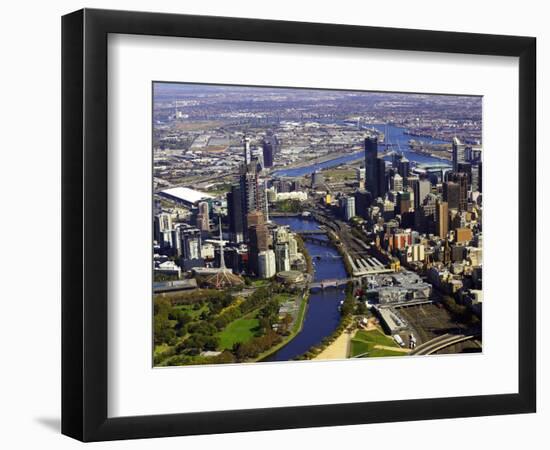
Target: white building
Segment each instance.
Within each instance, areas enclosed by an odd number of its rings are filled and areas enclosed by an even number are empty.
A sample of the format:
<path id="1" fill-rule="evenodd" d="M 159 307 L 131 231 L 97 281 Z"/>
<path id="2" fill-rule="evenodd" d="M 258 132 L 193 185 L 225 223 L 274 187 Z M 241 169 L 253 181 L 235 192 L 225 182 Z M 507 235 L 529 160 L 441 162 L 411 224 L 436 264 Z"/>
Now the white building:
<path id="1" fill-rule="evenodd" d="M 345 200 L 345 211 L 344 209 L 345 215 L 345 220 L 349 220 L 356 215 L 355 204 L 355 198 L 353 197 L 347 197 Z"/>
<path id="2" fill-rule="evenodd" d="M 258 269 L 260 278 L 269 278 L 273 277 L 276 273 L 276 261 L 275 254 L 273 250 L 266 250 L 268 251 L 263 251 L 258 254 Z"/>
<path id="3" fill-rule="evenodd" d="M 287 242 L 283 242 L 275 244 L 275 248 L 276 268 L 277 272 L 288 271 L 291 269 L 290 263 L 289 246 Z"/>
<path id="4" fill-rule="evenodd" d="M 295 191 L 293 192 L 281 192 L 276 194 L 276 200 L 278 201 L 289 200 L 297 200 L 301 202 L 308 200 L 308 196 L 307 192 L 299 191 Z"/>

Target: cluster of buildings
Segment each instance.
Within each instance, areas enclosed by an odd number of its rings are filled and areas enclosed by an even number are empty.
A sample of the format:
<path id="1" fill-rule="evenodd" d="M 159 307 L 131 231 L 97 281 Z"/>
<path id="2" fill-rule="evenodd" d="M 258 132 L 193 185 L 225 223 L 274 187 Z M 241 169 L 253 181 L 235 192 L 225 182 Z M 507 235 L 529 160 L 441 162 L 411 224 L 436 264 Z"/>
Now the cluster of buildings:
<path id="1" fill-rule="evenodd" d="M 455 138 L 452 144 L 452 166 L 442 166 L 430 171 L 417 170 L 404 155 L 393 152 L 390 162 L 378 156 L 377 139 L 369 137 L 365 139 L 365 166 L 357 169 L 357 190 L 340 194 L 337 205 L 341 217 L 346 220 L 359 219 L 373 254 L 383 261 L 390 258 L 415 272 L 425 275 L 430 283 L 449 294 L 456 294 L 465 290 L 481 290 L 483 253 L 482 246 L 482 160 L 480 148 L 464 144 Z M 398 288 L 388 290 L 388 295 L 393 298 L 404 295 Z"/>
<path id="2" fill-rule="evenodd" d="M 306 263 L 303 254 L 299 252 L 297 236 L 284 226 L 278 226 L 269 220 L 269 196 L 274 195 L 273 201 L 284 199 L 297 199 L 301 201 L 307 199 L 307 193 L 291 191 L 292 186 L 286 186 L 286 180 L 278 180 L 279 185 L 267 187 L 267 179 L 263 176 L 264 166 L 272 151 L 273 141 L 263 140 L 263 154 L 251 148 L 250 139 L 245 136 L 242 147 L 242 161 L 239 171 L 223 200 L 189 188 L 182 187 L 166 189 L 158 193 L 160 197 L 166 198 L 189 211 L 184 221 L 170 211 L 157 206 L 154 218 L 154 273 L 178 279 L 186 272 L 201 277 L 203 281 L 218 288 L 242 283 L 241 275 L 262 278 L 271 278 L 280 273 L 286 273 L 286 279 L 293 279 L 292 271 L 306 271 Z M 222 217 L 226 224 L 225 233 L 222 224 Z"/>

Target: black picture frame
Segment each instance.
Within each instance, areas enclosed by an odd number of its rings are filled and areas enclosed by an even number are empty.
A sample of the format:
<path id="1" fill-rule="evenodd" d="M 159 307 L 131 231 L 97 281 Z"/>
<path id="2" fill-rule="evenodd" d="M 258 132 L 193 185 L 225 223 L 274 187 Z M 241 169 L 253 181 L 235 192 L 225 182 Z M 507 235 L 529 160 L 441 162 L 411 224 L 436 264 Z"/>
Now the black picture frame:
<path id="1" fill-rule="evenodd" d="M 62 17 L 62 433 L 83 441 L 92 441 L 342 425 L 536 412 L 536 51 L 536 38 L 494 35 L 232 18 L 84 9 Z M 518 393 L 508 394 L 306 406 L 108 418 L 107 346 L 107 248 L 107 36 L 111 33 L 351 47 L 490 55 L 514 56 L 519 58 L 519 293 L 519 380 Z"/>

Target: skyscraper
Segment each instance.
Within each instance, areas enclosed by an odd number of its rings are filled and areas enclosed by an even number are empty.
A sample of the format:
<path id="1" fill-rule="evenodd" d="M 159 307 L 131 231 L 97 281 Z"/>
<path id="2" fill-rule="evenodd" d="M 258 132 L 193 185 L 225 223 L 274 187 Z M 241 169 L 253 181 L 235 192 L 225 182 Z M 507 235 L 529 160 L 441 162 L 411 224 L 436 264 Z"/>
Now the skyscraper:
<path id="1" fill-rule="evenodd" d="M 461 143 L 457 137 L 454 137 L 452 143 L 452 155 L 453 167 L 453 171 L 458 172 L 458 163 L 466 162 L 465 155 L 465 145 Z"/>
<path id="2" fill-rule="evenodd" d="M 268 168 L 273 166 L 274 158 L 274 150 L 272 142 L 267 140 L 264 140 L 262 145 L 263 149 L 263 155 L 264 167 Z"/>
<path id="3" fill-rule="evenodd" d="M 346 220 L 349 220 L 356 215 L 355 202 L 355 198 L 353 197 L 345 197 L 343 202 L 344 204 L 344 216 Z"/>
<path id="4" fill-rule="evenodd" d="M 269 250 L 269 230 L 266 223 L 262 220 L 258 217 L 260 216 L 252 214 L 249 215 L 249 222 L 255 222 L 257 218 L 258 222 L 250 226 L 248 231 L 249 239 L 249 265 L 250 271 L 258 275 L 259 273 L 258 257 L 260 252 Z"/>
<path id="5" fill-rule="evenodd" d="M 366 219 L 368 216 L 368 209 L 371 204 L 373 200 L 372 195 L 368 191 L 364 190 L 358 190 L 354 193 L 355 203 L 355 214 Z"/>
<path id="6" fill-rule="evenodd" d="M 366 186 L 367 190 L 373 194 L 374 196 L 378 196 L 378 176 L 377 178 L 378 168 L 377 161 L 378 145 L 377 138 L 366 137 L 364 142 L 365 152 L 365 168 Z"/>
<path id="7" fill-rule="evenodd" d="M 397 173 L 392 177 L 390 179 L 390 187 L 392 191 L 394 191 L 398 192 L 403 191 L 403 180 L 402 176 L 398 173 Z"/>
<path id="8" fill-rule="evenodd" d="M 383 197 L 387 192 L 388 188 L 388 184 L 386 174 L 386 164 L 383 158 L 377 158 L 376 162 L 377 164 L 376 176 L 377 178 L 377 188 L 376 197 Z"/>
<path id="9" fill-rule="evenodd" d="M 206 233 L 210 231 L 209 203 L 205 202 L 199 202 L 198 207 L 197 221 L 197 226 L 201 232 L 205 232 Z"/>
<path id="10" fill-rule="evenodd" d="M 324 184 L 324 176 L 322 172 L 317 170 L 312 174 L 311 183 L 311 187 L 314 188 L 322 187 Z"/>
<path id="11" fill-rule="evenodd" d="M 231 185 L 231 189 L 227 194 L 227 202 L 228 212 L 229 228 L 233 241 L 237 243 L 243 242 L 245 233 L 244 232 L 244 227 L 243 198 L 241 183 Z"/>
<path id="12" fill-rule="evenodd" d="M 398 164 L 398 170 L 399 176 L 400 174 L 403 179 L 407 179 L 410 169 L 410 163 L 408 159 L 404 156 L 403 155 Z"/>
<path id="13" fill-rule="evenodd" d="M 422 203 L 431 190 L 431 184 L 428 180 L 412 179 L 409 178 L 409 186 L 413 189 L 414 195 L 414 206 L 415 210 L 419 208 Z"/>
<path id="14" fill-rule="evenodd" d="M 246 136 L 243 139 L 243 149 L 244 163 L 245 165 L 249 165 L 251 163 L 251 159 L 250 138 Z"/>
<path id="15" fill-rule="evenodd" d="M 396 211 L 397 213 L 402 215 L 410 210 L 411 206 L 410 192 L 398 192 L 397 196 L 396 207 Z"/>
<path id="16" fill-rule="evenodd" d="M 202 242 L 201 237 L 201 233 L 198 228 L 188 227 L 180 227 L 180 234 L 182 253 L 182 264 L 180 264 L 186 271 L 194 267 L 200 267 L 203 265 L 203 261 L 201 251 Z"/>
<path id="17" fill-rule="evenodd" d="M 290 270 L 290 257 L 289 246 L 288 242 L 276 243 L 274 253 L 275 253 L 276 267 L 277 272 L 286 271 Z"/>
<path id="18" fill-rule="evenodd" d="M 469 176 L 467 173 L 457 172 L 452 172 L 448 174 L 448 180 L 457 184 L 458 186 L 458 209 L 461 211 L 467 211 L 468 195 Z"/>
<path id="19" fill-rule="evenodd" d="M 276 273 L 276 261 L 275 254 L 273 250 L 268 250 L 258 253 L 258 276 L 261 278 L 269 278 L 273 277 Z"/>
<path id="20" fill-rule="evenodd" d="M 257 167 L 254 163 L 244 166 L 240 178 L 240 184 L 242 204 L 242 212 L 245 236 L 246 240 L 246 235 L 249 225 L 247 221 L 248 214 L 253 211 L 259 211 L 265 214 L 267 213 L 267 203 L 264 182 L 260 183 L 258 173 Z"/>
<path id="21" fill-rule="evenodd" d="M 449 206 L 447 202 L 443 202 L 438 200 L 436 206 L 436 213 L 437 233 L 440 238 L 446 239 L 448 233 L 449 227 Z"/>
<path id="22" fill-rule="evenodd" d="M 481 178 L 482 164 L 483 163 L 479 162 L 478 163 L 474 163 L 471 168 L 471 188 L 473 192 L 477 191 L 481 192 L 482 191 L 481 182 Z"/>
<path id="23" fill-rule="evenodd" d="M 365 167 L 361 167 L 357 169 L 356 170 L 356 176 L 359 188 L 360 189 L 365 189 L 365 183 L 366 171 Z"/>
<path id="24" fill-rule="evenodd" d="M 448 182 L 443 183 L 443 199 L 448 205 L 448 209 L 459 209 L 460 197 L 459 186 L 456 182 L 450 181 L 446 181 Z"/>

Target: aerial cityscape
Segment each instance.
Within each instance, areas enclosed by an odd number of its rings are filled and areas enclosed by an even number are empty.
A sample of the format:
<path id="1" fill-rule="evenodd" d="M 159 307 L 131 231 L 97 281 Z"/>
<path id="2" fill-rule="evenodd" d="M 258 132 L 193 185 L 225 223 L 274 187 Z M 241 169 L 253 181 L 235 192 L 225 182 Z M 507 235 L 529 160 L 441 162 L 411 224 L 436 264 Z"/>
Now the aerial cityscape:
<path id="1" fill-rule="evenodd" d="M 469 96 L 240 86 L 153 82 L 153 188 L 153 366 L 171 366 L 478 353 L 482 351 L 482 97 Z"/>

